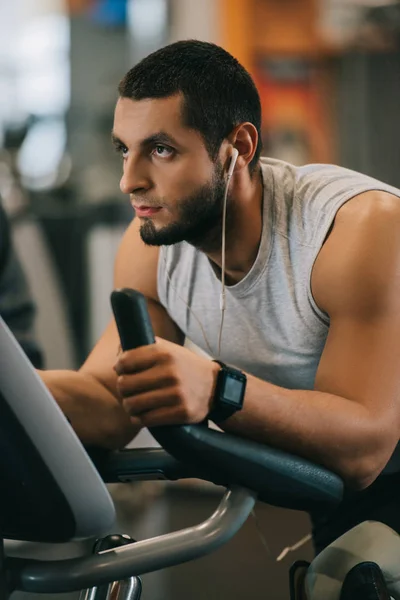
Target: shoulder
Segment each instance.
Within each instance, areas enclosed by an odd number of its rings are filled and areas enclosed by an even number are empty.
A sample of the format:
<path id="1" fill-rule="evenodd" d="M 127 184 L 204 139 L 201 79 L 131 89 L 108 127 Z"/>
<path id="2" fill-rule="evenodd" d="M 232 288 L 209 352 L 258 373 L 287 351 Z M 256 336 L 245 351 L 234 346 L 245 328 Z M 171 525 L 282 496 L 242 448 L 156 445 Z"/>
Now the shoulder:
<path id="1" fill-rule="evenodd" d="M 394 301 L 398 302 L 400 291 L 400 198 L 389 193 L 377 191 L 370 191 L 358 195 L 341 207 L 337 214 L 330 232 L 315 262 L 312 277 L 312 287 L 314 296 L 318 306 L 332 316 L 332 312 L 345 306 L 353 306 L 359 310 L 379 309 Z"/>
<path id="2" fill-rule="evenodd" d="M 351 259 L 357 260 L 367 255 L 371 260 L 375 254 L 379 257 L 380 250 L 387 246 L 376 242 L 383 242 L 388 234 L 394 245 L 393 250 L 400 244 L 400 197 L 386 192 L 372 190 L 357 195 L 343 205 L 337 212 L 331 232 L 322 249 L 329 253 L 334 249 L 338 252 L 339 246 L 347 248 L 347 263 L 351 263 Z"/>
<path id="3" fill-rule="evenodd" d="M 342 206 L 337 215 L 336 219 L 337 223 L 347 224 L 361 230 L 366 226 L 372 225 L 377 218 L 381 222 L 400 216 L 400 189 L 399 196 L 384 191 L 372 190 L 366 192 L 359 194 Z"/>
<path id="4" fill-rule="evenodd" d="M 393 187 L 366 174 L 333 164 L 309 164 L 297 168 L 296 173 L 296 194 L 301 197 L 303 201 L 309 202 L 316 199 L 332 206 L 335 211 L 342 205 L 350 201 L 357 196 L 362 196 L 364 200 L 368 198 L 370 194 L 377 195 L 381 194 L 384 195 L 400 194 L 400 191 Z"/>

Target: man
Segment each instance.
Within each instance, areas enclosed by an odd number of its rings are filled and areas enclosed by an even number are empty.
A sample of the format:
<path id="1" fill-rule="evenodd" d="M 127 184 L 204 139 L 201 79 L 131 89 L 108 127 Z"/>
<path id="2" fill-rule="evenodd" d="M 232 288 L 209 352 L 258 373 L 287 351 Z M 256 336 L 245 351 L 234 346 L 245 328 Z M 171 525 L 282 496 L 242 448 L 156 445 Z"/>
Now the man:
<path id="1" fill-rule="evenodd" d="M 128 195 L 137 215 L 123 238 L 115 265 L 115 288 L 130 287 L 141 291 L 147 298 L 157 344 L 118 354 L 119 339 L 114 321 L 110 325 L 78 373 L 43 372 L 43 378 L 85 443 L 123 446 L 141 427 L 200 422 L 215 408 L 215 387 L 222 366 L 182 346 L 185 335 L 217 359 L 244 371 L 247 379 L 243 408 L 228 418 L 216 418 L 222 429 L 298 454 L 338 472 L 351 489 L 362 490 L 374 482 L 389 460 L 399 439 L 400 409 L 400 213 L 399 190 L 355 172 L 328 165 L 315 165 L 298 168 L 276 160 L 260 159 L 260 99 L 250 76 L 233 57 L 215 45 L 192 40 L 173 44 L 150 55 L 130 71 L 121 81 L 112 136 L 123 163 L 121 190 Z M 220 355 L 217 351 L 221 317 L 222 214 L 227 175 L 235 149 L 238 153 L 229 187 L 226 230 L 225 303 Z M 361 516 L 360 511 L 321 536 L 320 548 Z"/>

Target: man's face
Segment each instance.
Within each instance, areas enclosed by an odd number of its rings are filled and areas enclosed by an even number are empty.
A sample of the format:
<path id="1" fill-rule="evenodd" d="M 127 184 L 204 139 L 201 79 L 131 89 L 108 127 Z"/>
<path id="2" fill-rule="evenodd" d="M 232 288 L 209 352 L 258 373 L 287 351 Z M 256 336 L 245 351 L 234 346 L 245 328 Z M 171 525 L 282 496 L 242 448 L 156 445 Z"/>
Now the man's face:
<path id="1" fill-rule="evenodd" d="M 211 161 L 200 133 L 186 127 L 182 122 L 182 99 L 179 94 L 168 98 L 135 100 L 120 97 L 116 106 L 113 133 L 113 141 L 123 158 L 123 174 L 120 185 L 122 192 L 129 194 L 137 217 L 141 219 L 140 233 L 144 242 L 151 245 L 169 245 L 185 240 L 192 244 L 202 246 L 213 231 L 220 229 L 225 182 L 222 164 Z"/>

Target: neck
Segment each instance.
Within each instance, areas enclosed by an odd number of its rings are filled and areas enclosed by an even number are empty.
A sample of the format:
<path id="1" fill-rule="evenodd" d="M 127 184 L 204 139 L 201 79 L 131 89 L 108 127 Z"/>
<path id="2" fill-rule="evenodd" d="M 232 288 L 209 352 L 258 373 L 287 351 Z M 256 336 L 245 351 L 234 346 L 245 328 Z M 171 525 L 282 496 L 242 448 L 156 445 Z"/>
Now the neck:
<path id="1" fill-rule="evenodd" d="M 262 228 L 262 213 L 263 185 L 260 167 L 251 179 L 248 173 L 240 173 L 232 178 L 231 185 L 231 195 L 227 212 L 226 233 L 225 264 L 225 280 L 228 285 L 233 285 L 245 277 L 252 267 L 256 259 L 261 238 Z M 211 244 L 206 248 L 202 249 L 210 260 L 217 274 L 220 275 L 222 263 L 221 232 L 220 227 Z"/>

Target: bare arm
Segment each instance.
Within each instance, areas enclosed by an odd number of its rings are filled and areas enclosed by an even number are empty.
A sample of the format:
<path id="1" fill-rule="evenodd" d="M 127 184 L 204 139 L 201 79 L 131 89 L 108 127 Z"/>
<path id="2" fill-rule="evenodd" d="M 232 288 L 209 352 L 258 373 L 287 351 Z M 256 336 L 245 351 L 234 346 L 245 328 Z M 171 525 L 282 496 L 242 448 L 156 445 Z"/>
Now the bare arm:
<path id="1" fill-rule="evenodd" d="M 400 200 L 387 194 L 368 193 L 351 201 L 339 211 L 332 233 L 323 247 L 315 264 L 312 281 L 314 296 L 319 306 L 330 315 L 331 323 L 328 338 L 318 369 L 314 390 L 306 391 L 284 389 L 249 376 L 244 409 L 223 424 L 224 429 L 300 454 L 334 470 L 356 487 L 363 488 L 373 481 L 388 461 L 399 439 L 400 405 Z"/>
<path id="2" fill-rule="evenodd" d="M 138 431 L 120 405 L 116 384 L 117 377 L 113 368 L 117 358 L 119 347 L 119 338 L 113 318 L 104 333 L 79 371 L 41 371 L 40 375 L 66 415 L 80 438 L 87 445 L 99 445 L 111 448 L 122 447 L 131 440 Z M 157 293 L 157 279 L 158 248 L 145 246 L 139 235 L 139 220 L 135 219 L 129 227 L 123 239 L 116 259 L 114 283 L 114 288 L 131 287 L 140 291 L 148 298 L 149 312 L 156 335 L 180 344 L 183 342 L 183 335 L 159 303 Z"/>

